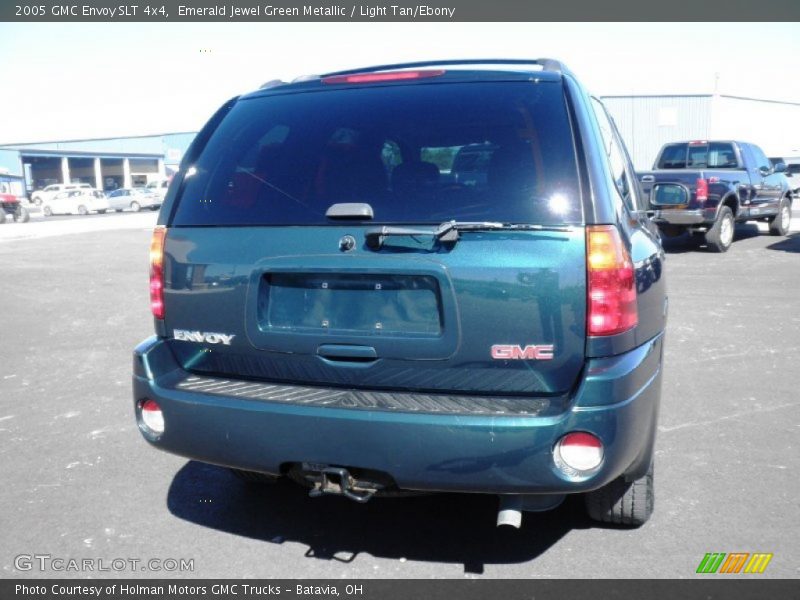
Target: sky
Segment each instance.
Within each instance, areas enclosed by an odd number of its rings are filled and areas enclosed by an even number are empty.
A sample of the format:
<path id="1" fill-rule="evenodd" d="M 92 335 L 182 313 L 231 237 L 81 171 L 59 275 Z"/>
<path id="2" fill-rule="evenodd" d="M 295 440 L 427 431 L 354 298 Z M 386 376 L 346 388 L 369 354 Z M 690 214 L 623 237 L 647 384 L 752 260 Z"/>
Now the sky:
<path id="1" fill-rule="evenodd" d="M 0 143 L 14 143 L 196 131 L 226 99 L 252 90 L 269 80 L 385 63 L 445 58 L 558 58 L 596 95 L 720 93 L 800 103 L 800 76 L 796 73 L 800 54 L 800 23 L 233 23 L 208 24 L 172 23 L 146 24 L 96 23 L 0 23 L 0 62 L 3 66 L 3 93 L 0 102 Z"/>

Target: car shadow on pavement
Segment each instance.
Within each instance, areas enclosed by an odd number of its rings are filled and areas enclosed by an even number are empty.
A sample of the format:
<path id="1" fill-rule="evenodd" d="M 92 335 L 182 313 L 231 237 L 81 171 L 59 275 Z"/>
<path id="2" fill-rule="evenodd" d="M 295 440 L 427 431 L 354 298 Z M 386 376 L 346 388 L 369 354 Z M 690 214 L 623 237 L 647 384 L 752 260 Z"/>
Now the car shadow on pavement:
<path id="1" fill-rule="evenodd" d="M 395 498 L 378 498 L 362 505 L 339 497 L 309 498 L 307 490 L 286 479 L 273 484 L 254 484 L 241 481 L 225 468 L 189 461 L 175 476 L 168 492 L 167 505 L 172 514 L 184 520 L 221 531 L 271 543 L 297 542 L 308 546 L 305 557 L 349 563 L 362 553 L 381 558 L 463 564 L 465 573 L 482 574 L 486 564 L 503 564 L 527 562 L 542 554 L 572 529 L 580 529 L 595 526 L 584 513 L 581 497 L 569 497 L 560 507 L 548 513 L 525 513 L 521 530 L 495 527 L 497 504 L 496 496 L 471 494 L 437 494 Z"/>
<path id="2" fill-rule="evenodd" d="M 767 249 L 772 250 L 794 253 L 800 253 L 800 233 L 794 233 L 779 241 L 768 246 Z"/>
<path id="3" fill-rule="evenodd" d="M 674 237 L 662 237 L 662 242 L 664 249 L 667 254 L 677 254 L 701 251 L 709 252 L 708 251 L 702 234 L 698 235 L 693 235 L 689 233 L 684 233 Z M 755 223 L 736 224 L 734 235 L 734 244 L 735 242 L 763 235 Z"/>

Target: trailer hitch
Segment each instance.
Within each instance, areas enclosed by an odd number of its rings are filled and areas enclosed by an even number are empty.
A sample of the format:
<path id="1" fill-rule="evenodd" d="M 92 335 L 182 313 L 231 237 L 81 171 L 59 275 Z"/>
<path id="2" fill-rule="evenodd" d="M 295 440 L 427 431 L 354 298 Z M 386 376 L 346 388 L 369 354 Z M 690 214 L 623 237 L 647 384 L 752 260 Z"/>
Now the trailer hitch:
<path id="1" fill-rule="evenodd" d="M 371 499 L 383 486 L 369 482 L 362 482 L 355 480 L 346 468 L 338 467 L 326 467 L 319 471 L 314 478 L 308 478 L 313 482 L 313 487 L 309 492 L 309 497 L 319 497 L 327 494 L 334 495 L 342 495 L 359 503 L 364 503 Z"/>

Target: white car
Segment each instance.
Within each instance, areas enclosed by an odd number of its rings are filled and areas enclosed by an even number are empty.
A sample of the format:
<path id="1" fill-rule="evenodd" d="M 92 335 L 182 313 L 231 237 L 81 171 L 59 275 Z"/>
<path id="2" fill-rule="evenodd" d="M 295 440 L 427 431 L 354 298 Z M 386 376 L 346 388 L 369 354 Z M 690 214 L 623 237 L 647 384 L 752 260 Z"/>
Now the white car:
<path id="1" fill-rule="evenodd" d="M 90 212 L 105 213 L 110 207 L 108 201 L 103 193 L 93 189 L 87 190 L 68 190 L 57 193 L 52 199 L 44 201 L 42 207 L 43 213 L 45 217 L 57 214 L 76 214 L 85 215 Z"/>
<path id="2" fill-rule="evenodd" d="M 160 180 L 152 181 L 147 184 L 146 189 L 152 192 L 160 198 L 163 203 L 163 201 L 165 196 L 169 185 L 170 179 L 162 179 Z"/>
<path id="3" fill-rule="evenodd" d="M 93 190 L 94 188 L 89 183 L 76 183 L 72 184 L 53 184 L 45 187 L 44 189 L 33 192 L 31 200 L 34 204 L 39 205 L 53 198 L 60 192 L 74 190 Z"/>
<path id="4" fill-rule="evenodd" d="M 156 211 L 161 205 L 163 200 L 159 196 L 143 188 L 122 188 L 108 193 L 107 198 L 111 209 L 121 211 L 128 208 L 135 212 L 137 212 L 143 208 L 149 208 Z"/>

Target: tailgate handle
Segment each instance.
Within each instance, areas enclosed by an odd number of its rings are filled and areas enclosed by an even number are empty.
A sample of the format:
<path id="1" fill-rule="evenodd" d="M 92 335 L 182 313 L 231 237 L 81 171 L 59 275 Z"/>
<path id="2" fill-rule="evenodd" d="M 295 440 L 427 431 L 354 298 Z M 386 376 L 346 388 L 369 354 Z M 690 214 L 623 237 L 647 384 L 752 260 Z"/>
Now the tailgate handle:
<path id="1" fill-rule="evenodd" d="M 361 362 L 368 361 L 375 361 L 378 357 L 375 348 L 369 346 L 338 344 L 326 344 L 318 347 L 317 354 L 322 357 L 330 360 L 339 361 L 357 361 Z"/>

